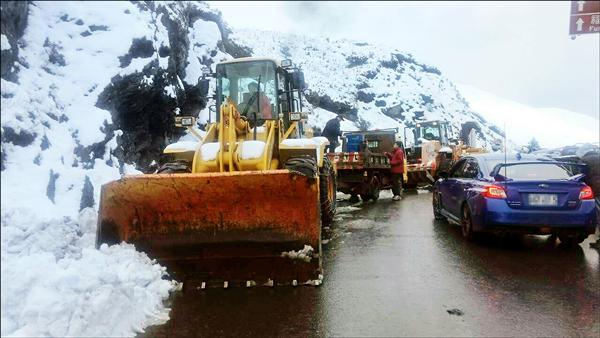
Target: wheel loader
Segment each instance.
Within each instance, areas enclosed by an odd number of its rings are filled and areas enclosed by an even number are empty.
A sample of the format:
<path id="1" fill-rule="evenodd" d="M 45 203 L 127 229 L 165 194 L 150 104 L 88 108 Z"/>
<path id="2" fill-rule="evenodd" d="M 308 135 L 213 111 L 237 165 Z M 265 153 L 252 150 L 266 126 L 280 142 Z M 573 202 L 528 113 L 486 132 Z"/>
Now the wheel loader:
<path id="1" fill-rule="evenodd" d="M 240 58 L 216 64 L 216 122 L 209 119 L 203 136 L 195 129 L 196 119 L 190 116 L 178 116 L 175 120 L 177 126 L 186 128 L 199 139 L 195 142 L 180 142 L 167 146 L 163 153 L 172 159 L 160 167 L 155 174 L 131 175 L 106 184 L 102 187 L 96 245 L 129 242 L 166 267 L 168 272 L 178 280 L 197 288 L 242 286 L 320 284 L 322 279 L 321 226 L 331 222 L 335 212 L 335 173 L 330 162 L 324 155 L 327 138 L 309 136 L 309 129 L 304 126 L 307 115 L 302 112 L 302 92 L 305 86 L 303 73 L 288 60 L 281 61 L 265 58 Z"/>
<path id="2" fill-rule="evenodd" d="M 450 140 L 448 135 L 450 127 L 447 121 L 427 121 L 417 123 L 411 126 L 407 126 L 404 131 L 404 145 L 410 145 L 405 149 L 406 159 L 406 167 L 407 179 L 404 185 L 404 189 L 413 189 L 419 186 L 433 184 L 437 178 L 437 172 L 449 169 L 452 164 L 462 156 L 466 154 L 488 152 L 485 149 L 476 147 L 475 137 L 474 133 L 478 126 L 475 122 L 467 122 L 462 125 L 461 130 L 460 140 Z"/>

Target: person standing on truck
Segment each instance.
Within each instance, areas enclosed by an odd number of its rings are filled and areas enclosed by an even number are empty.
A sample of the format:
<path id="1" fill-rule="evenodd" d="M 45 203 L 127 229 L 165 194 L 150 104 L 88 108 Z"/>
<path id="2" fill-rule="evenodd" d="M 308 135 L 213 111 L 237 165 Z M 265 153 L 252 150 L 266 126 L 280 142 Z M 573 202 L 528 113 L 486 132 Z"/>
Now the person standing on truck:
<path id="1" fill-rule="evenodd" d="M 390 159 L 391 168 L 392 184 L 392 191 L 394 195 L 392 199 L 395 201 L 401 200 L 402 190 L 402 183 L 404 171 L 404 156 L 403 145 L 401 141 L 397 141 L 394 145 L 392 153 L 386 152 L 385 151 L 385 155 Z"/>
<path id="2" fill-rule="evenodd" d="M 336 117 L 328 121 L 325 126 L 321 134 L 322 136 L 327 138 L 329 142 L 329 145 L 326 150 L 329 153 L 334 152 L 338 145 L 338 137 L 341 137 L 342 135 L 340 127 L 340 122 L 344 118 L 338 114 Z"/>

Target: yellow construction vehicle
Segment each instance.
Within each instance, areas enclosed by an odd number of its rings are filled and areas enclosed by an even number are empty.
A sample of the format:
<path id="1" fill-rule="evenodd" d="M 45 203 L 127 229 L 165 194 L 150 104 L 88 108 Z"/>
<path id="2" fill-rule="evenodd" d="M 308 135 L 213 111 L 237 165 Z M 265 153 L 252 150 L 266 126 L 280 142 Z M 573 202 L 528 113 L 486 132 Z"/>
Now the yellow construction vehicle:
<path id="1" fill-rule="evenodd" d="M 488 150 L 476 146 L 476 140 L 475 131 L 480 127 L 474 122 L 467 122 L 461 125 L 460 140 L 450 140 L 448 135 L 450 130 L 449 122 L 445 121 L 437 121 L 431 121 L 419 122 L 413 125 L 408 125 L 404 130 L 405 153 L 406 157 L 405 166 L 405 172 L 406 176 L 404 186 L 405 189 L 413 189 L 420 186 L 433 184 L 437 179 L 437 173 L 440 171 L 448 170 L 452 164 L 464 155 L 476 153 L 484 153 Z"/>
<path id="2" fill-rule="evenodd" d="M 176 125 L 187 128 L 198 138 L 198 142 L 180 142 L 168 146 L 163 152 L 173 159 L 161 167 L 156 174 L 126 176 L 102 186 L 97 237 L 97 245 L 124 242 L 135 244 L 137 249 L 158 260 L 176 279 L 200 283 L 200 287 L 299 284 L 319 284 L 322 278 L 321 249 L 321 226 L 331 222 L 335 212 L 335 171 L 323 152 L 328 140 L 320 137 L 306 138 L 304 122 L 307 117 L 302 111 L 302 91 L 305 86 L 303 73 L 288 60 L 279 61 L 266 58 L 242 58 L 220 63 L 216 66 L 217 108 L 216 121 L 209 121 L 203 136 L 195 130 L 196 120 L 189 116 L 176 116 Z"/>

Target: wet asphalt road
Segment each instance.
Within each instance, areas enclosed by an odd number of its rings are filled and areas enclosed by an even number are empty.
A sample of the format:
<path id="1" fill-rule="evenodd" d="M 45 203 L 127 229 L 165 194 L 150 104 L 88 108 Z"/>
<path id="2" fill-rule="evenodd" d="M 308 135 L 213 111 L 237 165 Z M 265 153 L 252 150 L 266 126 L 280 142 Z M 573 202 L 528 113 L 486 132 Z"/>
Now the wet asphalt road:
<path id="1" fill-rule="evenodd" d="M 408 194 L 401 202 L 392 202 L 389 195 L 383 193 L 380 201 L 352 206 L 342 200 L 338 219 L 327 233 L 331 240 L 324 246 L 325 282 L 319 287 L 290 287 L 235 289 L 215 289 L 173 294 L 171 301 L 170 321 L 163 325 L 147 328 L 145 336 L 259 336 L 303 337 L 308 336 L 542 336 L 600 336 L 600 287 L 599 252 L 588 245 L 598 237 L 592 235 L 578 247 L 565 249 L 547 236 L 527 236 L 520 240 L 512 241 L 486 237 L 476 243 L 467 243 L 461 237 L 459 227 L 434 220 L 431 211 L 431 193 Z"/>

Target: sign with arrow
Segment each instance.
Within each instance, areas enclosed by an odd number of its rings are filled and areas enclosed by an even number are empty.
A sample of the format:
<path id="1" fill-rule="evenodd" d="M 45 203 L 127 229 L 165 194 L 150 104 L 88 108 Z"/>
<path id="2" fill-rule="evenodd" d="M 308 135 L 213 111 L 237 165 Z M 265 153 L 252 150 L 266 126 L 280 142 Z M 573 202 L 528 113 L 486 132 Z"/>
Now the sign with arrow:
<path id="1" fill-rule="evenodd" d="M 571 1 L 570 30 L 570 34 L 573 35 L 596 33 L 600 33 L 600 1 L 596 0 L 597 1 Z"/>

